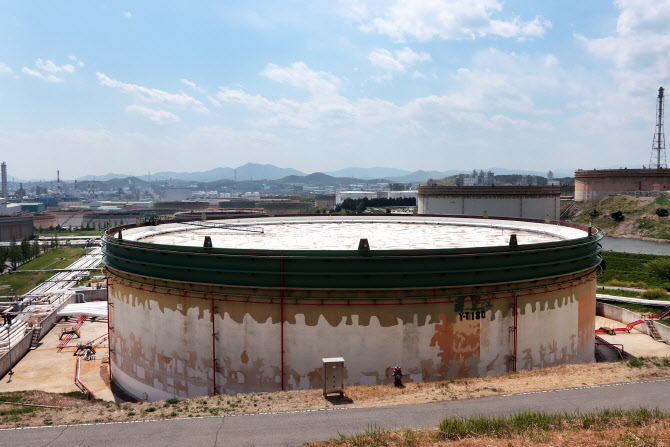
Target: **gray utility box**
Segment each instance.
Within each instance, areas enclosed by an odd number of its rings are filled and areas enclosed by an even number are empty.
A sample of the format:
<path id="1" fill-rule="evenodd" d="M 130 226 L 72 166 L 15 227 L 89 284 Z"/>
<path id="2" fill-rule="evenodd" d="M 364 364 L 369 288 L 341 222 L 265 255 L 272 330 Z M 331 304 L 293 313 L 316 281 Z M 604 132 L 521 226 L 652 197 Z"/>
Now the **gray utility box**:
<path id="1" fill-rule="evenodd" d="M 331 393 L 339 393 L 342 397 L 344 394 L 344 359 L 341 357 L 336 357 L 334 358 L 324 358 L 322 359 L 324 367 L 324 389 L 323 393 L 324 397 Z"/>

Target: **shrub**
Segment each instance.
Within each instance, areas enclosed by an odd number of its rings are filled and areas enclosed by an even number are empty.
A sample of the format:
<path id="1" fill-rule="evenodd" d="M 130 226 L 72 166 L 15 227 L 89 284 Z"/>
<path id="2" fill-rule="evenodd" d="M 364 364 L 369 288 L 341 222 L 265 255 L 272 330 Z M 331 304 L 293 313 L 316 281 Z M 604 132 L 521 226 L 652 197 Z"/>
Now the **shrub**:
<path id="1" fill-rule="evenodd" d="M 623 221 L 625 218 L 622 212 L 620 211 L 616 211 L 610 214 L 611 218 L 615 221 Z"/>
<path id="2" fill-rule="evenodd" d="M 606 282 L 605 281 L 605 285 L 609 286 L 618 287 L 638 288 L 647 289 L 647 283 L 640 281 L 621 281 L 617 279 L 613 279 Z"/>
<path id="3" fill-rule="evenodd" d="M 657 288 L 653 288 L 655 289 L 649 289 L 646 291 L 642 293 L 642 296 L 647 299 L 656 299 L 664 297 L 668 297 L 668 295 L 665 289 Z"/>
<path id="4" fill-rule="evenodd" d="M 647 266 L 653 275 L 657 276 L 661 279 L 670 281 L 670 259 L 657 259 L 647 263 Z"/>
<path id="5" fill-rule="evenodd" d="M 656 214 L 660 217 L 665 217 L 669 215 L 669 213 L 668 209 L 662 208 L 657 208 L 655 211 Z"/>

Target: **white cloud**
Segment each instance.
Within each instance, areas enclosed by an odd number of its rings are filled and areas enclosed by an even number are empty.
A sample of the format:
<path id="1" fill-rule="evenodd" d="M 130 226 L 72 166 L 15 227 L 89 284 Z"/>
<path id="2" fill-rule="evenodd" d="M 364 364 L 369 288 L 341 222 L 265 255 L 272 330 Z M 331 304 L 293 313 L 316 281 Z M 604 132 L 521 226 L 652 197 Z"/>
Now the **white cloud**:
<path id="1" fill-rule="evenodd" d="M 670 77 L 670 28 L 667 24 L 670 20 L 670 0 L 662 0 L 651 2 L 636 0 L 616 0 L 615 5 L 620 10 L 616 25 L 609 34 L 602 37 L 590 38 L 580 34 L 575 34 L 576 41 L 582 44 L 587 51 L 605 64 L 604 74 L 585 91 L 579 103 L 572 105 L 579 111 L 574 114 L 575 126 L 586 134 L 609 137 L 610 129 L 617 129 L 617 135 L 629 131 L 632 135 L 644 122 L 648 123 L 650 135 L 653 129 L 655 97 L 658 87 L 667 82 Z M 600 126 L 592 126 L 585 123 L 599 122 Z"/>
<path id="2" fill-rule="evenodd" d="M 369 55 L 368 60 L 375 66 L 383 69 L 387 71 L 404 71 L 405 68 L 401 62 L 394 57 L 392 53 L 388 50 L 384 49 L 373 49 Z"/>
<path id="3" fill-rule="evenodd" d="M 386 35 L 399 43 L 409 39 L 425 42 L 435 39 L 448 40 L 474 39 L 478 37 L 497 36 L 508 38 L 515 37 L 521 39 L 529 37 L 542 37 L 547 29 L 551 28 L 551 22 L 539 16 L 531 20 L 523 20 L 517 16 L 507 20 L 495 19 L 494 15 L 502 11 L 502 3 L 497 0 L 394 0 L 390 2 L 360 1 L 355 3 L 350 0 L 341 6 L 349 8 L 348 16 L 359 22 L 361 30 Z"/>
<path id="4" fill-rule="evenodd" d="M 2 62 L 0 62 L 0 73 L 4 73 L 9 74 L 13 73 L 13 70 L 6 64 Z"/>
<path id="5" fill-rule="evenodd" d="M 37 71 L 24 66 L 22 69 L 23 73 L 36 78 L 50 82 L 61 82 L 65 81 L 61 78 L 59 78 L 54 75 L 49 75 L 45 76 L 45 75 Z"/>
<path id="6" fill-rule="evenodd" d="M 201 93 L 204 93 L 204 89 L 200 88 L 196 83 L 184 78 L 180 79 L 180 81 L 185 85 Z"/>
<path id="7" fill-rule="evenodd" d="M 332 73 L 311 71 L 304 62 L 295 62 L 289 67 L 280 67 L 274 64 L 268 64 L 261 74 L 269 79 L 298 88 L 303 88 L 313 93 L 318 92 L 321 94 L 328 92 L 333 93 L 340 89 L 342 85 L 342 81 Z"/>
<path id="8" fill-rule="evenodd" d="M 162 90 L 144 87 L 139 85 L 126 83 L 112 79 L 102 73 L 98 72 L 96 74 L 100 85 L 116 88 L 122 91 L 133 95 L 140 100 L 147 103 L 152 103 L 167 105 L 198 112 L 209 112 L 202 102 L 184 93 L 169 93 Z"/>
<path id="9" fill-rule="evenodd" d="M 76 66 L 83 67 L 85 66 L 84 62 L 77 59 L 74 55 L 70 55 L 69 58 L 72 61 L 78 65 Z"/>
<path id="10" fill-rule="evenodd" d="M 418 53 L 407 47 L 400 50 L 396 50 L 395 54 L 386 49 L 380 48 L 373 49 L 367 58 L 373 65 L 387 72 L 380 76 L 373 76 L 373 79 L 387 80 L 392 78 L 391 72 L 405 72 L 406 68 L 417 63 L 422 62 L 431 61 L 431 56 L 427 53 L 422 51 Z"/>
<path id="11" fill-rule="evenodd" d="M 131 19 L 132 17 L 132 13 L 129 11 L 125 11 L 123 14 L 123 16 L 127 19 Z"/>
<path id="12" fill-rule="evenodd" d="M 207 99 L 213 106 L 214 106 L 218 108 L 222 107 L 221 102 L 214 98 L 213 96 L 209 95 L 208 94 Z"/>
<path id="13" fill-rule="evenodd" d="M 621 11 L 617 21 L 616 34 L 607 37 L 590 39 L 578 34 L 574 35 L 578 41 L 584 44 L 591 53 L 598 57 L 610 60 L 620 69 L 660 69 L 664 71 L 668 70 L 667 56 L 670 51 L 670 28 L 667 24 L 670 20 L 670 0 L 664 0 L 649 2 L 637 0 L 619 0 L 615 2 Z"/>
<path id="14" fill-rule="evenodd" d="M 474 57 L 474 67 L 459 69 L 453 79 L 453 90 L 445 94 L 416 98 L 404 104 L 397 104 L 377 98 L 349 99 L 341 93 L 328 81 L 334 78 L 333 74 L 313 71 L 301 62 L 299 72 L 307 75 L 300 77 L 301 82 L 296 81 L 296 76 L 281 75 L 273 78 L 291 85 L 301 85 L 310 92 L 310 97 L 300 101 L 285 98 L 273 99 L 248 93 L 240 89 L 221 87 L 216 98 L 223 102 L 240 105 L 262 116 L 255 125 L 264 126 L 281 126 L 298 129 L 333 132 L 338 134 L 370 131 L 370 126 L 391 126 L 394 132 L 423 132 L 424 123 L 429 123 L 439 117 L 456 122 L 458 116 L 452 113 L 477 113 L 488 118 L 479 122 L 486 129 L 517 128 L 547 130 L 547 126 L 524 119 L 508 117 L 507 114 L 529 114 L 535 118 L 547 112 L 538 109 L 533 100 L 533 94 L 543 95 L 547 89 L 555 85 L 562 72 L 557 66 L 535 70 L 546 57 L 531 57 L 488 50 L 487 54 Z M 285 68 L 272 66 L 273 73 L 295 73 L 295 64 Z M 402 57 L 392 55 L 395 60 L 411 61 L 426 59 L 405 53 Z M 327 87 L 319 89 L 310 86 L 318 82 L 325 82 Z M 418 72 L 414 76 L 424 76 Z"/>
<path id="15" fill-rule="evenodd" d="M 140 115 L 156 123 L 161 125 L 178 122 L 180 121 L 180 118 L 176 115 L 170 112 L 163 110 L 158 110 L 138 105 L 131 105 L 126 108 L 126 112 Z"/>
<path id="16" fill-rule="evenodd" d="M 37 59 L 35 65 L 40 69 L 47 72 L 52 73 L 57 73 L 62 72 L 73 73 L 75 70 L 74 66 L 70 64 L 61 65 L 61 66 L 57 65 L 50 60 L 44 61 L 41 59 Z"/>

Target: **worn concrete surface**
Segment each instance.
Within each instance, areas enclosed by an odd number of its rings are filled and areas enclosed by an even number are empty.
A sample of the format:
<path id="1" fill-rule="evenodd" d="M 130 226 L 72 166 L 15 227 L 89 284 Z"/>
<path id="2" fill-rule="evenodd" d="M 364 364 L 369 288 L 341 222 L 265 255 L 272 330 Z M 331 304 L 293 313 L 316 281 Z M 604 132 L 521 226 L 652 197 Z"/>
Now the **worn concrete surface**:
<path id="1" fill-rule="evenodd" d="M 633 328 L 630 333 L 624 332 L 618 332 L 613 336 L 605 334 L 597 334 L 603 339 L 614 344 L 623 344 L 626 352 L 635 357 L 670 357 L 670 346 L 662 342 L 655 341 L 649 336 Z M 609 319 L 604 317 L 596 316 L 596 328 L 604 327 L 613 328 L 621 328 L 627 325 L 618 321 Z"/>
<path id="2" fill-rule="evenodd" d="M 13 368 L 14 372 L 13 376 L 6 375 L 0 383 L 0 392 L 24 390 L 40 390 L 49 392 L 62 393 L 79 390 L 74 383 L 74 378 L 76 359 L 73 355 L 75 348 L 71 347 L 58 352 L 57 347 L 59 343 L 59 325 L 54 327 L 40 342 L 37 348 L 31 351 Z M 114 397 L 108 385 L 108 365 L 101 362 L 108 356 L 108 345 L 106 340 L 96 348 L 97 352 L 94 360 L 89 361 L 81 360 L 81 368 L 80 379 L 98 398 L 113 401 Z M 78 342 L 87 342 L 107 333 L 107 323 L 100 321 L 91 321 L 87 320 L 80 329 L 81 339 L 74 337 L 68 344 L 75 347 Z"/>

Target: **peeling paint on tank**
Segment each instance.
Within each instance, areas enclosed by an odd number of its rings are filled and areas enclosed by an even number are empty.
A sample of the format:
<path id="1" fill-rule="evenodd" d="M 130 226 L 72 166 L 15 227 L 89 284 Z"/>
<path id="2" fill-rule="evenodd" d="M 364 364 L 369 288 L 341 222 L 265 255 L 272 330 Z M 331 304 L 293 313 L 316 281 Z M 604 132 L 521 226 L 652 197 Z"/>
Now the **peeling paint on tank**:
<path id="1" fill-rule="evenodd" d="M 456 303 L 419 302 L 415 305 L 397 305 L 398 299 L 377 301 L 392 304 L 387 306 L 371 306 L 374 300 L 350 301 L 348 306 L 301 306 L 298 297 L 284 306 L 284 383 L 287 389 L 318 388 L 322 386 L 322 357 L 341 356 L 345 357 L 345 384 L 350 385 L 365 383 L 390 384 L 389 367 L 402 364 L 407 381 L 431 381 L 508 372 L 512 350 L 509 328 L 513 324 L 512 299 L 481 301 L 492 296 L 471 294 L 480 301 L 469 302 L 462 298 Z M 273 391 L 281 389 L 280 306 L 276 304 L 217 302 L 214 315 L 216 368 L 212 356 L 211 302 L 191 297 L 171 284 L 171 290 L 176 296 L 136 289 L 111 281 L 110 296 L 115 305 L 111 309 L 115 329 L 112 371 L 119 370 L 119 380 L 127 380 L 136 391 L 141 381 L 152 396 L 166 394 L 182 396 L 211 393 L 215 373 L 218 394 L 248 391 Z M 595 282 L 591 281 L 574 288 L 519 298 L 519 368 L 533 369 L 560 363 L 589 360 L 593 353 L 592 341 L 588 342 L 588 324 L 592 326 L 595 310 Z M 552 337 L 540 337 L 550 327 Z M 260 296 L 269 293 L 261 289 L 254 289 Z M 445 295 L 435 295 L 435 300 L 445 300 Z M 314 298 L 302 302 L 318 303 Z"/>

